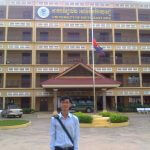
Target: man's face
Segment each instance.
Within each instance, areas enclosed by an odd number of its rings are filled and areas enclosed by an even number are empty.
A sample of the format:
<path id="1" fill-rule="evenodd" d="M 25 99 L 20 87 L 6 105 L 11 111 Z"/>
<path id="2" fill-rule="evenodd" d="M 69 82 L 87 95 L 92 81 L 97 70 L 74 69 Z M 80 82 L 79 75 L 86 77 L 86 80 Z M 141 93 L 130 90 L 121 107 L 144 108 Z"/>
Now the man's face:
<path id="1" fill-rule="evenodd" d="M 64 111 L 69 111 L 70 106 L 71 108 L 71 104 L 69 100 L 70 99 L 66 99 L 63 101 L 61 101 L 61 110 Z"/>

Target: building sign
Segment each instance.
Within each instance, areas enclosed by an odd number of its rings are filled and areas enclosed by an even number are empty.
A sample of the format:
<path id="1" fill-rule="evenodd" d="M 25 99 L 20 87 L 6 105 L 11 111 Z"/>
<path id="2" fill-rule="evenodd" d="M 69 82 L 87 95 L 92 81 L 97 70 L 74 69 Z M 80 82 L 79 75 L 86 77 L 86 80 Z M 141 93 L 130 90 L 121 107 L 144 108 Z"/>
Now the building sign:
<path id="1" fill-rule="evenodd" d="M 36 7 L 35 16 L 36 19 L 40 19 L 57 20 L 90 20 L 91 18 L 91 9 L 88 7 Z M 112 20 L 112 9 L 110 8 L 93 8 L 93 20 Z"/>

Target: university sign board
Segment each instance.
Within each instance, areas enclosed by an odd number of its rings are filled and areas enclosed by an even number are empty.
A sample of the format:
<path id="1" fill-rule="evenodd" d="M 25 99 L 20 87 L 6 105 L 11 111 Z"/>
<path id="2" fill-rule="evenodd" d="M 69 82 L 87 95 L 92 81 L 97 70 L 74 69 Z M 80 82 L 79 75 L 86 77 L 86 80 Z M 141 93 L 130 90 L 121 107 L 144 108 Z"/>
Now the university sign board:
<path id="1" fill-rule="evenodd" d="M 87 7 L 36 7 L 35 12 L 35 19 L 39 19 L 54 20 L 90 20 L 91 18 L 91 8 Z M 112 9 L 110 8 L 98 8 L 94 7 L 92 13 L 93 11 L 93 20 L 112 20 Z"/>

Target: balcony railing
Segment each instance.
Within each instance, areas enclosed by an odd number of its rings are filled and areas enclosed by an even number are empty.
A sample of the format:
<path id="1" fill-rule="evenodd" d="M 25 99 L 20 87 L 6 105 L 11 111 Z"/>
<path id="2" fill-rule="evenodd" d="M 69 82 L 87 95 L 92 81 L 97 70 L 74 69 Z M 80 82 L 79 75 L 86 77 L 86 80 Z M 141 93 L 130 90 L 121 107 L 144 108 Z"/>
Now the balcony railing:
<path id="1" fill-rule="evenodd" d="M 143 79 L 142 83 L 143 87 L 150 87 L 150 79 Z"/>
<path id="2" fill-rule="evenodd" d="M 141 63 L 144 64 L 150 64 L 150 57 L 141 57 Z"/>
<path id="3" fill-rule="evenodd" d="M 123 87 L 139 87 L 140 86 L 140 82 L 139 79 L 135 81 L 133 81 L 126 79 L 121 80 L 117 79 L 116 80 L 122 83 L 121 84 L 120 86 Z"/>
<path id="4" fill-rule="evenodd" d="M 116 64 L 139 64 L 139 62 L 138 58 L 133 58 L 135 57 L 131 58 L 130 57 L 126 58 L 118 58 L 117 56 L 116 60 Z M 137 57 L 138 57 L 138 56 L 137 55 Z"/>
<path id="5" fill-rule="evenodd" d="M 87 59 L 81 58 L 67 58 L 69 59 L 65 59 L 63 63 L 66 64 L 71 64 L 82 63 L 86 64 L 87 63 Z"/>
<path id="6" fill-rule="evenodd" d="M 31 86 L 31 81 L 29 80 L 24 81 L 18 80 L 7 80 L 6 84 L 6 88 L 30 88 Z"/>

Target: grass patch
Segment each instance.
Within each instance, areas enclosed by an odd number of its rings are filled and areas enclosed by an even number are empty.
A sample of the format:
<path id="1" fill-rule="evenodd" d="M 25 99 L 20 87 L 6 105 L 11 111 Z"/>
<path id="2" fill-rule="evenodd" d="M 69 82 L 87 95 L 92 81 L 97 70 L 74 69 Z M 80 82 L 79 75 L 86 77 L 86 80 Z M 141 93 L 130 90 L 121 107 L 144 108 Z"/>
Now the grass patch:
<path id="1" fill-rule="evenodd" d="M 12 126 L 25 124 L 29 122 L 30 121 L 24 120 L 0 120 L 0 126 Z"/>
<path id="2" fill-rule="evenodd" d="M 75 113 L 73 114 L 76 115 L 78 118 L 80 123 L 92 123 L 93 119 L 93 117 L 84 113 L 80 112 Z"/>

